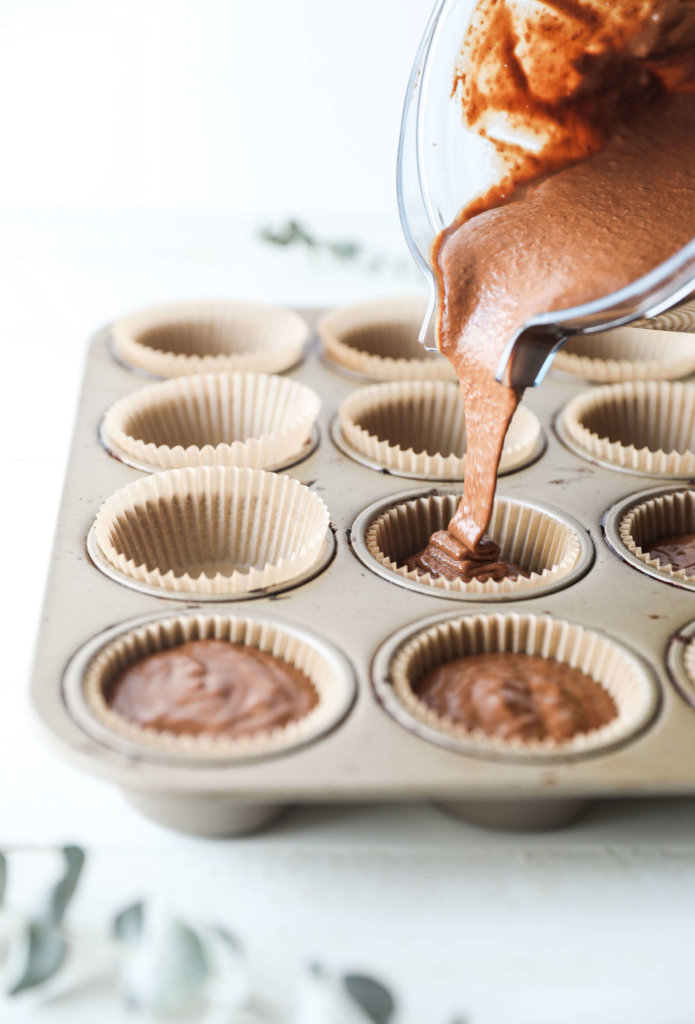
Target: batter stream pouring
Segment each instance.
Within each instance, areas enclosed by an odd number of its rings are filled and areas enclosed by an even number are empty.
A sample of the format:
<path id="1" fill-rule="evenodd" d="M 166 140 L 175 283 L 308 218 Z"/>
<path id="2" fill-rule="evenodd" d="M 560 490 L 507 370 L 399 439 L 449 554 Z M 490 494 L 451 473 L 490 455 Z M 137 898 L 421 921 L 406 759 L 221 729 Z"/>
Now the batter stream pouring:
<path id="1" fill-rule="evenodd" d="M 420 265 L 433 279 L 436 344 L 456 368 L 466 408 L 467 466 L 463 499 L 443 538 L 433 537 L 427 556 L 447 563 L 467 563 L 499 559 L 499 547 L 485 536 L 494 497 L 497 467 L 506 430 L 525 385 L 539 382 L 555 349 L 572 333 L 604 329 L 663 309 L 692 291 L 695 269 L 695 0 L 617 0 L 478 0 L 463 37 L 455 32 L 462 4 L 440 3 L 431 18 L 420 55 L 406 110 L 399 162 L 399 196 L 406 235 Z M 447 132 L 439 122 L 440 137 L 450 139 L 455 116 L 460 141 L 439 153 L 424 119 L 435 103 L 444 108 L 449 95 Z M 446 209 L 455 193 L 457 167 L 464 167 L 456 211 Z M 441 167 L 436 198 L 426 186 L 436 166 Z M 461 138 L 473 139 L 467 163 L 461 164 Z M 443 72 L 441 55 L 450 57 L 455 46 L 454 58 Z M 419 192 L 419 205 L 412 205 L 413 185 Z M 436 95 L 446 77 L 450 90 Z"/>

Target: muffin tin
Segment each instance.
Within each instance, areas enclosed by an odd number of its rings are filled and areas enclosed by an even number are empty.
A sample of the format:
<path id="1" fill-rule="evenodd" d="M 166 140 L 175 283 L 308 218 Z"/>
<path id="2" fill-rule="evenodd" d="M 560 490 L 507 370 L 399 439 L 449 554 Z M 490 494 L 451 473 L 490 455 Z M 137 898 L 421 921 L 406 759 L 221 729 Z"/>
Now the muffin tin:
<path id="1" fill-rule="evenodd" d="M 162 483 L 105 450 L 98 431 L 107 408 L 144 386 L 142 377 L 114 354 L 112 328 L 104 328 L 90 345 L 57 531 L 32 682 L 32 702 L 47 735 L 62 754 L 78 766 L 119 786 L 133 806 L 167 826 L 199 834 L 228 835 L 259 828 L 288 804 L 313 801 L 434 800 L 450 812 L 493 826 L 532 828 L 563 824 L 594 797 L 695 793 L 695 683 L 682 682 L 692 661 L 682 655 L 692 640 L 695 609 L 687 590 L 658 573 L 641 572 L 611 523 L 644 493 L 673 490 L 673 479 L 620 472 L 566 447 L 560 410 L 589 386 L 584 380 L 556 375 L 523 399 L 541 423 L 542 435 L 530 460 L 498 480 L 498 512 L 519 552 L 544 573 L 542 551 L 524 551 L 524 525 L 550 516 L 564 549 L 545 553 L 570 565 L 550 587 L 502 588 L 455 594 L 395 572 L 370 555 L 367 539 L 377 517 L 404 504 L 421 501 L 433 515 L 455 499 L 456 488 L 439 480 L 405 479 L 347 456 L 330 432 L 342 401 L 366 382 L 325 358 L 315 337 L 300 363 L 285 375 L 312 388 L 323 400 L 317 428 L 296 463 L 282 472 L 326 503 L 331 523 L 317 551 L 297 576 L 243 592 L 163 590 L 157 581 L 131 578 L 103 556 L 94 525 L 101 507 L 123 488 L 159 488 Z M 325 659 L 338 679 L 333 711 L 319 729 L 281 747 L 190 758 L 168 749 L 151 749 L 109 729 L 89 705 L 83 687 L 91 665 L 124 636 L 181 617 L 183 628 L 202 615 L 295 639 Z M 569 635 L 590 636 L 621 654 L 638 675 L 645 692 L 629 728 L 611 735 L 610 741 L 530 757 L 460 741 L 435 730 L 398 700 L 392 672 L 407 645 L 428 629 L 463 629 L 462 620 L 480 617 L 492 632 L 510 620 L 533 635 L 544 623 L 565 622 Z M 303 310 L 312 335 L 325 311 Z M 546 655 L 553 656 L 551 627 Z M 201 473 L 190 467 L 168 473 Z"/>

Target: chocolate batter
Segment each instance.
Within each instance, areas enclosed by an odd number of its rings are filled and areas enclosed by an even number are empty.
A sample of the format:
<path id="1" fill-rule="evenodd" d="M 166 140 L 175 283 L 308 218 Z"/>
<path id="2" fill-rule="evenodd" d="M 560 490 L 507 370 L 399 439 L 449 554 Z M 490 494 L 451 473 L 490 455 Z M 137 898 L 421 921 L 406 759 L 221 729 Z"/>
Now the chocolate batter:
<path id="1" fill-rule="evenodd" d="M 466 656 L 443 664 L 429 671 L 419 682 L 415 690 L 419 699 L 438 714 L 464 726 L 504 740 L 518 739 L 525 741 L 549 739 L 565 741 L 578 734 L 588 733 L 610 722 L 617 714 L 616 704 L 606 689 L 590 677 L 566 664 L 533 655 L 502 652 Z"/>
<path id="2" fill-rule="evenodd" d="M 657 560 L 663 565 L 670 565 L 676 570 L 685 569 L 685 576 L 695 576 L 695 533 L 682 533 L 665 535 L 656 539 L 649 548 L 649 555 Z"/>
<path id="3" fill-rule="evenodd" d="M 429 573 L 433 578 L 443 577 L 449 580 L 460 579 L 467 583 L 475 579 L 483 583 L 490 579 L 500 581 L 506 578 L 515 579 L 521 576 L 528 578 L 529 574 L 518 565 L 506 561 L 500 557 L 500 547 L 488 537 L 484 537 L 478 549 L 470 551 L 448 531 L 437 531 L 431 536 L 428 544 L 424 550 L 409 557 L 404 565 L 410 570 L 415 570 L 420 574 Z M 482 551 L 484 557 L 478 557 Z"/>
<path id="4" fill-rule="evenodd" d="M 489 524 L 503 440 L 521 394 L 494 379 L 498 364 L 510 339 L 533 316 L 590 301 L 619 289 L 660 264 L 695 236 L 695 96 L 695 0 L 611 0 L 549 0 L 531 4 L 505 0 L 480 0 L 463 46 L 455 80 L 466 124 L 495 143 L 503 176 L 495 187 L 472 202 L 435 241 L 432 256 L 440 293 L 438 328 L 440 347 L 456 369 L 464 401 L 467 437 L 467 463 L 463 499 L 447 530 L 465 549 L 465 558 L 497 558 L 498 548 L 484 535 Z"/>
<path id="5" fill-rule="evenodd" d="M 295 668 L 278 658 L 253 648 L 218 640 L 197 640 L 147 657 L 129 667 L 112 685 L 105 695 L 107 702 L 115 712 L 139 726 L 180 735 L 206 736 L 230 739 L 273 730 L 305 716 L 318 702 L 317 692 L 309 680 Z"/>

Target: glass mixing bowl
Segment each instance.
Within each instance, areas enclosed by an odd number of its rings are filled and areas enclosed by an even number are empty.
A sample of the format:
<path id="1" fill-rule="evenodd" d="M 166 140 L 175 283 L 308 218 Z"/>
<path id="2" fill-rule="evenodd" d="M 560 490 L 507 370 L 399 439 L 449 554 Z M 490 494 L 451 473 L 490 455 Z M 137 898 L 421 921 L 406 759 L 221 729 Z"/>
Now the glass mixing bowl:
<path id="1" fill-rule="evenodd" d="M 397 168 L 397 196 L 402 227 L 412 255 L 430 285 L 430 304 L 419 338 L 426 348 L 436 350 L 435 312 L 438 304 L 437 286 L 430 259 L 431 246 L 436 236 L 454 220 L 465 203 L 494 182 L 493 145 L 465 128 L 458 99 L 452 93 L 455 64 L 477 0 L 438 0 L 427 24 L 410 77 L 402 119 Z M 599 332 L 641 318 L 652 317 L 686 298 L 695 288 L 695 238 L 666 262 L 623 289 L 587 304 L 538 316 L 524 326 L 510 341 L 498 367 L 496 378 L 519 388 L 540 383 L 558 347 L 571 335 Z"/>

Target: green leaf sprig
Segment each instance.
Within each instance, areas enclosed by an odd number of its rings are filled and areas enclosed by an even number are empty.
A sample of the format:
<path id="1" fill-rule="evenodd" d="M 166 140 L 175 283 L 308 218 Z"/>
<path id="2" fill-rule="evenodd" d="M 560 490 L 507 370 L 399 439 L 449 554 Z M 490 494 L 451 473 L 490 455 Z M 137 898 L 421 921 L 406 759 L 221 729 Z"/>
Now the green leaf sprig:
<path id="1" fill-rule="evenodd" d="M 277 226 L 264 225 L 257 229 L 257 236 L 262 242 L 283 249 L 298 248 L 319 253 L 325 253 L 337 260 L 346 263 L 359 263 L 371 273 L 378 273 L 389 269 L 401 276 L 414 278 L 418 276 L 413 263 L 406 258 L 391 259 L 382 253 L 371 250 L 362 243 L 354 239 L 322 239 L 298 219 L 290 218 Z"/>
<path id="2" fill-rule="evenodd" d="M 33 914 L 25 919 L 20 919 L 11 932 L 4 958 L 4 986 L 7 994 L 13 996 L 42 985 L 57 974 L 64 962 L 68 949 L 68 942 L 63 931 L 63 919 L 76 889 L 85 860 L 83 851 L 76 846 L 67 846 L 62 849 L 63 873 L 57 882 L 46 891 Z M 0 865 L 0 894 L 4 895 L 7 875 L 6 860 L 3 856 Z"/>

